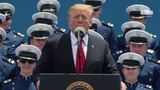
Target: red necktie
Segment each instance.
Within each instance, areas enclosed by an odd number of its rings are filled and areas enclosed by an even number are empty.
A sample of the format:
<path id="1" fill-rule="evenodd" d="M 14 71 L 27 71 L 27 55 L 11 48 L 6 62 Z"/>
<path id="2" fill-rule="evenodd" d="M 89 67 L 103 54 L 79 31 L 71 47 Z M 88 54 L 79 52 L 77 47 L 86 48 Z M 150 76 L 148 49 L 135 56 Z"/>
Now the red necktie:
<path id="1" fill-rule="evenodd" d="M 84 71 L 85 60 L 85 56 L 84 51 L 82 46 L 83 40 L 81 38 L 80 43 L 80 44 L 79 48 L 80 52 L 78 52 L 78 48 L 77 47 L 76 60 L 76 73 L 78 74 L 79 73 L 83 73 Z M 79 53 L 81 54 L 78 54 Z M 80 59 L 80 60 L 79 61 L 79 59 Z"/>

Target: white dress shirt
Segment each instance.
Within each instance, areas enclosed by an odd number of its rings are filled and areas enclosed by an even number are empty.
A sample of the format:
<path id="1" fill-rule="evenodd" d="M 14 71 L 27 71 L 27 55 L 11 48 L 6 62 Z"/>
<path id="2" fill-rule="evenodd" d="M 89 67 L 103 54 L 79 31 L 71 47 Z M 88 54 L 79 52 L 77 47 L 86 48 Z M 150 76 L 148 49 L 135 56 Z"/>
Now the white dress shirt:
<path id="1" fill-rule="evenodd" d="M 71 40 L 72 50 L 74 62 L 75 67 L 76 65 L 76 56 L 78 45 L 78 41 L 76 37 L 73 33 L 72 31 L 70 34 Z M 88 34 L 87 34 L 82 38 L 84 43 L 82 43 L 83 50 L 85 55 L 85 59 L 87 54 L 88 38 Z"/>

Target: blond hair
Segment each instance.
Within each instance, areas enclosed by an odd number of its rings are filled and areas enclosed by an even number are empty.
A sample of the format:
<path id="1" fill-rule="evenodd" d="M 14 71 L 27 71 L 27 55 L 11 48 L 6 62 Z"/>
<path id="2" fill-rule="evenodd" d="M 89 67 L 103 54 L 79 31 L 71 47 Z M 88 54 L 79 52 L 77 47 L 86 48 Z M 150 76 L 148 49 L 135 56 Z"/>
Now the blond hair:
<path id="1" fill-rule="evenodd" d="M 91 16 L 91 14 L 92 14 L 94 9 L 93 8 L 92 6 L 84 4 L 75 4 L 69 8 L 69 10 L 68 14 L 70 14 L 72 11 L 77 10 L 84 10 L 89 12 Z"/>

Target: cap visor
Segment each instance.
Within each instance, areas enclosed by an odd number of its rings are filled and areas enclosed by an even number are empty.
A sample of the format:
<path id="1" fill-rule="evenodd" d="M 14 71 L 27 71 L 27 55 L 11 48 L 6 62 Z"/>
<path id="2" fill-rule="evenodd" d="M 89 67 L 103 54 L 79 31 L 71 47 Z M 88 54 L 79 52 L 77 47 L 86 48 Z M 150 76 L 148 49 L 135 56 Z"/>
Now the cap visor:
<path id="1" fill-rule="evenodd" d="M 44 39 L 48 39 L 50 37 L 32 37 L 35 39 L 39 39 L 43 40 Z"/>

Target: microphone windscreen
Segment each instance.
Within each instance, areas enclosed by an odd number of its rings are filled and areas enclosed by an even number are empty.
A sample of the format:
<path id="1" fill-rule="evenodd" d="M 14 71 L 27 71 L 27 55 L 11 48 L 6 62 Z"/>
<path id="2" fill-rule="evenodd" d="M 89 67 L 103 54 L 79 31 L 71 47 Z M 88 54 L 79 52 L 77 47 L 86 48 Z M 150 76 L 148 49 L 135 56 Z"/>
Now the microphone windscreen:
<path id="1" fill-rule="evenodd" d="M 83 38 L 85 36 L 86 32 L 84 28 L 85 27 L 77 27 L 75 30 L 75 35 L 78 39 L 78 37 Z"/>

